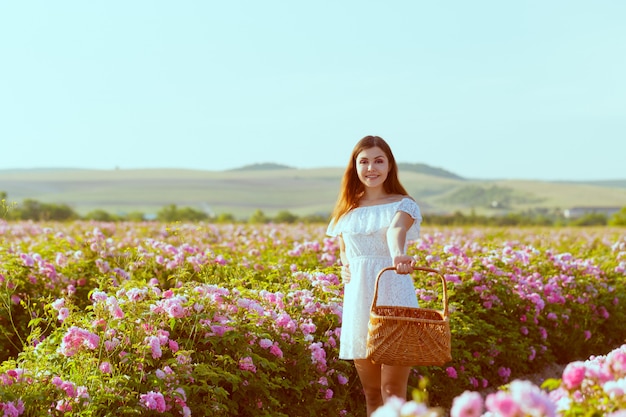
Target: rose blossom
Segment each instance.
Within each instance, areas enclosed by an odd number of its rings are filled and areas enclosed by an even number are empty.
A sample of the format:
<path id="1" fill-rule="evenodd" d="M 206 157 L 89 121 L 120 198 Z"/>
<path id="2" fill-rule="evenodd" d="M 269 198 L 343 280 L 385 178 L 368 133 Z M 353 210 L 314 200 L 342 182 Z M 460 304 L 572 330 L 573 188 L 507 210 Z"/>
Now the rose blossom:
<path id="1" fill-rule="evenodd" d="M 585 366 L 584 362 L 580 361 L 576 361 L 568 364 L 565 368 L 563 372 L 562 379 L 563 383 L 567 389 L 573 389 L 578 388 L 581 384 L 585 376 Z"/>
<path id="2" fill-rule="evenodd" d="M 464 393 L 454 399 L 450 413 L 451 417 L 477 417 L 481 415 L 483 410 L 483 401 L 481 395 L 476 392 L 465 391 Z"/>

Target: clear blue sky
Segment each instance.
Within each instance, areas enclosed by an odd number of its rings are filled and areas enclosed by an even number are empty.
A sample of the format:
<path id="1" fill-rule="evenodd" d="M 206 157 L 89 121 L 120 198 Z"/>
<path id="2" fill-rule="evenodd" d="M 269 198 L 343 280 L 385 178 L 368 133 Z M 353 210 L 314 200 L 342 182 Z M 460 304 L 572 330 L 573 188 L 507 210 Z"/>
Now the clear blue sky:
<path id="1" fill-rule="evenodd" d="M 301 168 L 345 165 L 355 141 L 368 134 L 378 134 L 390 142 L 398 161 L 426 163 L 471 178 L 509 178 L 555 180 L 626 179 L 626 1 L 533 0 L 517 1 L 376 1 L 356 0 L 314 1 L 199 1 L 119 0 L 105 1 L 1 1 L 0 7 L 0 169 L 46 167 L 121 169 L 154 167 L 223 170 L 254 163 L 275 162 Z"/>

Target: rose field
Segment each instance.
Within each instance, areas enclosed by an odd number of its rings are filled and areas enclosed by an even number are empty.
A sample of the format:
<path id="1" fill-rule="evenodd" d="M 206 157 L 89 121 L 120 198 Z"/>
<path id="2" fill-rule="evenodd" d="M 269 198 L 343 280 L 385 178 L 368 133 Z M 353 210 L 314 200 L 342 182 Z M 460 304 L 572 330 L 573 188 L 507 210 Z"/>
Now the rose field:
<path id="1" fill-rule="evenodd" d="M 337 359 L 342 307 L 338 241 L 325 236 L 326 224 L 236 224 L 132 222 L 109 223 L 80 221 L 64 223 L 0 222 L 0 416 L 112 416 L 365 416 L 364 397 L 352 362 Z M 391 401 L 374 413 L 378 416 L 626 416 L 626 230 L 622 228 L 437 228 L 424 226 L 420 240 L 410 242 L 409 254 L 417 256 L 419 265 L 441 270 L 447 280 L 453 360 L 441 367 L 414 367 L 409 380 L 413 401 Z M 415 276 L 420 306 L 442 309 L 441 284 L 436 275 Z M 538 386 L 524 378 L 557 363 L 563 367 L 562 374 Z"/>

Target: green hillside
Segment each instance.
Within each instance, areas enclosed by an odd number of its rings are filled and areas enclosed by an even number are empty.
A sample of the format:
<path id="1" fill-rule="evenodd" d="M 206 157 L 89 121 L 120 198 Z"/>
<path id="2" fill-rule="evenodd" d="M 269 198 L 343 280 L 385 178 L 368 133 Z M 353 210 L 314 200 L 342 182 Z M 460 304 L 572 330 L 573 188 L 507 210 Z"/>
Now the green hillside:
<path id="1" fill-rule="evenodd" d="M 300 216 L 329 213 L 335 201 L 343 172 L 343 168 L 300 169 L 268 164 L 227 171 L 203 171 L 174 169 L 140 170 L 24 170 L 0 171 L 0 192 L 7 192 L 9 201 L 19 202 L 27 198 L 49 203 L 68 204 L 81 215 L 95 209 L 103 209 L 116 215 L 137 211 L 150 214 L 169 204 L 192 207 L 214 214 L 229 213 L 243 219 L 259 209 L 271 216 L 280 211 L 287 210 Z M 475 212 L 479 214 L 492 214 L 536 208 L 563 209 L 580 206 L 626 207 L 626 181 L 582 182 L 555 182 L 512 180 L 479 181 L 461 178 L 447 171 L 435 168 L 419 169 L 419 163 L 401 170 L 401 179 L 410 194 L 416 198 L 425 213 Z"/>

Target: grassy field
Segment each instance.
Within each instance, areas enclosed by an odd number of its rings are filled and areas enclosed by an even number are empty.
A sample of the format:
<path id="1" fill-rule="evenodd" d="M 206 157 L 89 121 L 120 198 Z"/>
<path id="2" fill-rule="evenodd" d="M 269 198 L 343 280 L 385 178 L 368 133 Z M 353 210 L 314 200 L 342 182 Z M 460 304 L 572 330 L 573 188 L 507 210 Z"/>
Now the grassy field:
<path id="1" fill-rule="evenodd" d="M 332 167 L 315 169 L 283 169 L 216 171 L 170 170 L 34 170 L 0 171 L 0 191 L 8 194 L 8 200 L 18 202 L 28 198 L 49 203 L 68 204 L 81 215 L 95 209 L 100 209 L 119 214 L 138 211 L 148 214 L 155 213 L 162 207 L 171 204 L 181 207 L 189 206 L 215 214 L 230 213 L 242 219 L 259 209 L 271 217 L 283 209 L 298 215 L 328 214 L 331 210 L 338 192 L 343 168 Z M 555 182 L 512 180 L 475 180 L 452 178 L 409 171 L 401 173 L 401 179 L 407 189 L 418 201 L 424 212 L 441 213 L 459 211 L 466 213 L 472 210 L 479 214 L 493 214 L 503 210 L 490 207 L 492 201 L 503 195 L 511 201 L 499 201 L 504 210 L 518 211 L 532 208 L 563 209 L 579 206 L 601 206 L 626 207 L 626 181 L 584 182 Z M 459 195 L 466 196 L 460 201 Z"/>

